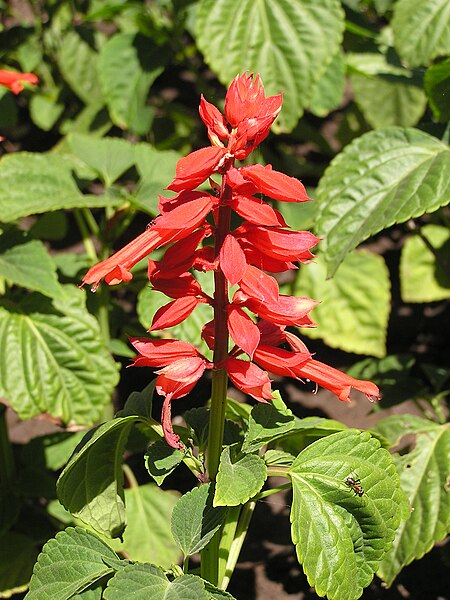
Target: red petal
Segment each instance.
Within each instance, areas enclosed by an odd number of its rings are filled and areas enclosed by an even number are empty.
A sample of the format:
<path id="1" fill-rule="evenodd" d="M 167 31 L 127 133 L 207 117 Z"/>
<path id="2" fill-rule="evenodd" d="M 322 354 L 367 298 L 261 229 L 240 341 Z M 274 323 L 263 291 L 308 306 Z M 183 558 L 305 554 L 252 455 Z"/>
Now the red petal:
<path id="1" fill-rule="evenodd" d="M 272 170 L 271 164 L 264 167 L 260 165 L 253 165 L 241 168 L 240 171 L 244 179 L 251 181 L 256 187 L 258 192 L 269 196 L 277 200 L 292 202 L 298 202 L 310 200 L 304 187 L 298 179 L 286 175 L 280 172 Z"/>
<path id="2" fill-rule="evenodd" d="M 240 282 L 247 268 L 247 264 L 244 253 L 236 239 L 231 234 L 227 234 L 220 250 L 219 258 L 220 268 L 231 285 L 235 285 Z"/>
<path id="3" fill-rule="evenodd" d="M 226 118 L 234 129 L 244 119 L 255 114 L 264 98 L 264 90 L 259 75 L 253 76 L 253 74 L 249 75 L 245 74 L 236 76 L 229 86 L 225 99 L 225 103 L 224 107 Z"/>
<path id="4" fill-rule="evenodd" d="M 34 85 L 38 83 L 38 78 L 35 74 L 31 73 L 26 73 L 14 72 L 0 69 L 0 84 L 9 88 L 14 94 L 18 94 L 20 92 L 24 89 L 22 82 L 27 82 Z"/>
<path id="5" fill-rule="evenodd" d="M 315 382 L 337 395 L 341 401 L 350 401 L 349 395 L 352 387 L 362 392 L 372 401 L 376 401 L 380 399 L 380 393 L 378 388 L 373 382 L 362 380 L 358 380 L 314 359 L 310 359 L 294 369 L 298 377 L 306 378 Z"/>
<path id="6" fill-rule="evenodd" d="M 221 160 L 227 152 L 227 148 L 211 146 L 211 147 L 202 148 L 180 159 L 177 164 L 176 171 L 176 177 L 167 188 L 168 189 L 176 192 L 182 190 L 192 189 L 207 179 L 210 175 L 216 171 Z"/>
<path id="7" fill-rule="evenodd" d="M 155 219 L 154 226 L 160 230 L 168 230 L 178 229 L 187 231 L 183 237 L 185 237 L 190 234 L 192 230 L 196 228 L 202 224 L 206 216 L 212 209 L 214 202 L 214 198 L 208 194 L 204 195 L 182 204 L 165 213 Z"/>
<path id="8" fill-rule="evenodd" d="M 161 421 L 165 439 L 168 445 L 174 448 L 179 449 L 183 448 L 183 445 L 179 442 L 180 438 L 177 434 L 174 433 L 171 420 L 171 406 L 172 396 L 169 394 L 167 394 L 164 401 L 162 408 L 161 417 Z"/>
<path id="9" fill-rule="evenodd" d="M 250 223 L 244 223 L 235 231 L 235 235 L 240 239 L 244 239 L 252 244 L 260 251 L 270 257 L 278 260 L 291 261 L 304 261 L 315 256 L 308 251 L 321 240 L 308 231 L 295 231 L 283 230 L 279 228 L 269 228 L 257 226 Z"/>
<path id="10" fill-rule="evenodd" d="M 175 300 L 157 310 L 153 318 L 152 325 L 149 331 L 154 331 L 159 329 L 163 329 L 177 325 L 183 321 L 192 313 L 195 308 L 201 301 L 198 298 L 191 296 L 180 298 Z"/>
<path id="11" fill-rule="evenodd" d="M 252 358 L 254 352 L 260 341 L 260 333 L 258 328 L 251 318 L 240 308 L 236 306 L 230 305 L 228 307 L 228 327 L 230 335 L 235 344 L 245 352 Z"/>
<path id="12" fill-rule="evenodd" d="M 185 238 L 177 242 L 167 249 L 162 259 L 158 264 L 158 278 L 171 278 L 176 277 L 191 268 L 195 258 L 195 250 L 206 235 L 206 231 L 202 228 L 195 231 Z"/>
<path id="13" fill-rule="evenodd" d="M 236 194 L 234 194 L 230 204 L 234 211 L 240 215 L 245 220 L 257 225 L 274 226 L 279 226 L 283 227 L 287 226 L 281 213 L 272 207 L 266 202 L 260 199 Z"/>
<path id="14" fill-rule="evenodd" d="M 237 388 L 261 402 L 266 402 L 272 399 L 271 384 L 268 374 L 253 363 L 229 357 L 220 365 L 225 368 L 231 380 Z"/>
<path id="15" fill-rule="evenodd" d="M 205 100 L 205 99 L 202 93 L 199 108 L 199 113 L 202 120 L 208 128 L 208 134 L 212 143 L 217 140 L 226 140 L 229 138 L 229 134 L 224 117 L 220 111 L 212 104 Z M 219 145 L 221 144 L 215 143 L 214 145 Z"/>
<path id="16" fill-rule="evenodd" d="M 264 302 L 276 302 L 278 299 L 279 290 L 277 281 L 273 277 L 266 274 L 262 271 L 254 266 L 248 265 L 244 275 L 239 284 L 241 289 L 245 295 L 253 299 L 257 299 Z"/>
<path id="17" fill-rule="evenodd" d="M 160 367 L 165 366 L 170 363 L 181 358 L 200 356 L 195 347 L 189 343 L 173 339 L 130 338 L 130 342 L 140 355 L 148 360 L 147 366 Z"/>
<path id="18" fill-rule="evenodd" d="M 292 352 L 276 347 L 260 344 L 256 350 L 255 349 L 254 359 L 261 367 L 272 373 L 284 376 L 296 377 L 295 368 L 303 363 L 312 356 L 309 352 L 305 354 Z"/>
<path id="19" fill-rule="evenodd" d="M 198 281 L 189 273 L 183 273 L 182 275 L 178 275 L 173 279 L 162 279 L 156 276 L 152 276 L 150 279 L 152 285 L 154 289 L 162 292 L 169 297 L 174 298 L 180 298 L 186 296 L 200 296 L 204 294 Z"/>
<path id="20" fill-rule="evenodd" d="M 252 298 L 243 299 L 237 291 L 233 300 L 237 302 L 243 300 L 244 305 L 261 317 L 272 323 L 279 325 L 311 326 L 312 322 L 307 314 L 319 303 L 309 298 L 296 297 L 280 295 L 278 302 L 261 302 Z"/>

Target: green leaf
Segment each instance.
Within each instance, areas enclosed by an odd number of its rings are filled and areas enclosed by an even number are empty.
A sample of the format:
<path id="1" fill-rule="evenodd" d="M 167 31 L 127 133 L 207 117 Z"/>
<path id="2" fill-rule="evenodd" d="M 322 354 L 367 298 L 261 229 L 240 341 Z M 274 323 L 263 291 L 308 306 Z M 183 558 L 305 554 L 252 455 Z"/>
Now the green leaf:
<path id="1" fill-rule="evenodd" d="M 295 419 L 292 413 L 286 406 L 281 399 L 279 392 L 275 392 L 273 400 L 270 404 L 259 403 L 254 406 L 251 412 L 248 424 L 248 427 L 242 447 L 242 451 L 246 453 L 250 453 L 258 451 L 266 444 L 284 435 L 294 428 Z"/>
<path id="2" fill-rule="evenodd" d="M 181 156 L 177 152 L 171 151 L 160 151 L 148 144 L 142 143 L 135 146 L 135 157 L 136 165 L 140 178 L 139 186 L 131 199 L 132 203 L 139 209 L 152 215 L 158 214 L 158 204 L 159 200 L 158 195 L 163 193 L 163 191 L 174 177 L 176 165 Z"/>
<path id="3" fill-rule="evenodd" d="M 222 452 L 217 477 L 215 494 L 214 499 L 214 506 L 237 506 L 245 503 L 253 496 L 260 491 L 267 477 L 267 469 L 263 459 L 257 455 L 253 454 L 242 455 L 236 451 L 236 448 L 227 446 Z"/>
<path id="4" fill-rule="evenodd" d="M 66 423 L 73 421 L 80 424 L 91 424 L 99 418 L 105 405 L 110 401 L 112 392 L 119 379 L 117 368 L 103 342 L 96 319 L 90 315 L 82 304 L 75 307 L 74 301 L 79 304 L 84 294 L 73 286 L 65 286 L 64 312 L 54 307 L 46 297 L 31 294 L 19 305 L 0 307 L 0 336 L 2 351 L 0 358 L 0 393 L 10 401 L 11 405 L 23 420 L 44 412 L 61 419 Z"/>
<path id="5" fill-rule="evenodd" d="M 145 135 L 148 131 L 152 118 L 152 109 L 146 105 L 149 88 L 162 71 L 168 59 L 168 51 L 154 44 L 150 38 L 138 34 L 126 33 L 117 33 L 111 37 L 101 50 L 99 60 L 100 79 L 103 92 L 113 123 L 123 129 L 129 129 L 139 135 Z"/>
<path id="6" fill-rule="evenodd" d="M 319 117 L 323 117 L 329 114 L 333 110 L 337 108 L 341 102 L 344 93 L 345 79 L 345 61 L 343 52 L 340 48 L 339 51 L 330 62 L 314 88 L 314 93 L 309 104 L 309 109 L 315 115 Z"/>
<path id="7" fill-rule="evenodd" d="M 90 167 L 94 169 L 106 186 L 109 187 L 134 164 L 134 156 L 135 148 L 131 143 L 123 139 L 108 137 L 103 139 L 87 135 L 73 133 L 68 136 L 69 146 L 73 153 Z"/>
<path id="8" fill-rule="evenodd" d="M 42 94 L 33 94 L 30 101 L 30 115 L 34 123 L 41 129 L 45 131 L 50 131 L 64 111 L 66 105 L 58 102 L 58 98 L 60 91 L 58 88 L 54 88 Z"/>
<path id="9" fill-rule="evenodd" d="M 214 586 L 208 581 L 204 581 L 204 585 L 208 595 L 208 600 L 236 600 L 231 594 Z"/>
<path id="10" fill-rule="evenodd" d="M 437 56 L 450 54 L 450 5 L 447 0 L 398 0 L 395 4 L 391 23 L 394 35 L 396 49 L 403 60 L 413 66 L 427 65 Z"/>
<path id="11" fill-rule="evenodd" d="M 352 73 L 350 79 L 355 101 L 369 124 L 376 129 L 396 125 L 406 127 L 414 126 L 424 113 L 427 101 L 426 95 L 418 84 L 412 79 L 413 75 L 410 71 L 389 63 L 384 55 L 371 53 L 348 54 L 347 59 L 348 66 L 357 73 Z"/>
<path id="12" fill-rule="evenodd" d="M 408 498 L 413 511 L 409 520 L 400 525 L 392 548 L 384 558 L 379 568 L 378 574 L 389 586 L 403 567 L 420 558 L 432 548 L 435 543 L 443 539 L 450 530 L 450 506 L 448 498 L 448 461 L 450 446 L 450 431 L 447 425 L 438 425 L 411 415 L 396 415 L 383 420 L 374 428 L 384 435 L 392 436 L 392 430 L 408 436 L 415 435 L 409 452 L 395 455 L 394 459 L 400 476 L 400 483 Z"/>
<path id="13" fill-rule="evenodd" d="M 94 36 L 99 38 L 100 34 L 91 29 L 83 28 L 77 28 L 77 30 L 67 31 L 62 37 L 62 41 L 58 56 L 58 61 L 61 72 L 64 78 L 75 93 L 86 105 L 99 100 L 102 96 L 98 76 L 98 55 L 95 49 L 96 42 Z"/>
<path id="14" fill-rule="evenodd" d="M 59 477 L 57 484 L 57 494 L 62 505 L 76 517 L 80 519 L 98 532 L 111 537 L 117 537 L 121 535 L 125 526 L 124 500 L 122 466 L 124 450 L 131 428 L 139 418 L 131 416 L 112 420 L 87 433 L 85 437 Z"/>
<path id="15" fill-rule="evenodd" d="M 123 600 L 131 596 L 135 600 L 180 600 L 208 600 L 203 580 L 193 575 L 183 575 L 176 578 L 171 582 L 167 579 L 162 570 L 151 564 L 136 564 L 127 566 L 116 573 L 114 577 L 110 579 L 104 594 L 105 600 Z"/>
<path id="16" fill-rule="evenodd" d="M 226 0 L 201 0 L 197 6 L 196 37 L 198 46 L 205 56 L 206 60 L 225 86 L 239 73 L 249 71 L 261 74 L 267 96 L 284 92 L 283 108 L 275 126 L 278 131 L 291 131 L 310 102 L 316 84 L 337 51 L 342 38 L 344 26 L 344 16 L 340 2 L 336 0 L 271 0 L 230 2 Z"/>
<path id="17" fill-rule="evenodd" d="M 401 518 L 405 518 L 408 510 L 406 500 L 399 486 L 399 480 L 389 452 L 381 448 L 379 442 L 366 432 L 348 430 L 330 435 L 313 443 L 297 456 L 290 470 L 292 481 L 293 501 L 291 514 L 292 538 L 296 547 L 297 555 L 310 584 L 314 586 L 318 595 L 325 596 L 331 600 L 355 600 L 361 596 L 363 588 L 369 584 L 380 562 L 391 545 Z M 346 479 L 350 477 L 357 481 L 363 494 L 356 494 Z"/>
<path id="18" fill-rule="evenodd" d="M 434 117 L 441 122 L 445 123 L 450 120 L 450 102 L 448 101 L 450 94 L 450 57 L 428 68 L 425 74 L 424 81 L 424 88 L 429 100 Z"/>
<path id="19" fill-rule="evenodd" d="M 165 440 L 161 439 L 152 444 L 148 449 L 145 455 L 145 465 L 151 476 L 159 486 L 161 485 L 165 478 L 174 471 L 177 466 L 180 465 L 184 457 L 184 453 L 177 449 L 170 447 Z"/>
<path id="20" fill-rule="evenodd" d="M 26 600 L 69 600 L 75 594 L 114 570 L 105 564 L 106 559 L 118 560 L 117 556 L 106 544 L 93 534 L 78 527 L 74 528 L 70 527 L 61 532 L 45 544 L 36 564 L 30 584 L 30 588 Z"/>
<path id="21" fill-rule="evenodd" d="M 33 571 L 33 566 L 39 553 L 36 542 L 23 534 L 10 531 L 0 536 L 0 598 L 8 598 L 12 595 L 26 590 Z"/>
<path id="22" fill-rule="evenodd" d="M 60 285 L 57 278 L 56 267 L 49 255 L 43 243 L 37 240 L 25 241 L 14 245 L 4 248 L 7 236 L 3 235 L 2 243 L 0 249 L 0 277 L 4 278 L 13 284 L 39 292 L 51 298 L 62 298 L 64 295 L 64 290 Z"/>
<path id="23" fill-rule="evenodd" d="M 185 557 L 191 556 L 204 548 L 221 526 L 226 514 L 226 509 L 221 507 L 213 507 L 214 490 L 213 485 L 209 483 L 200 486 L 183 495 L 176 504 L 172 514 L 172 534 L 178 545 Z"/>
<path id="24" fill-rule="evenodd" d="M 432 212 L 449 202 L 450 198 L 450 151 L 447 146 L 435 138 L 418 130 L 393 127 L 367 133 L 350 144 L 333 160 L 320 181 L 318 189 L 317 235 L 325 239 L 321 243 L 321 251 L 327 263 L 329 276 L 333 275 L 347 253 L 372 235 L 396 223 L 400 223 L 428 212 Z"/>
<path id="25" fill-rule="evenodd" d="M 450 230 L 446 227 L 431 224 L 423 226 L 420 230 L 420 234 L 408 238 L 403 246 L 400 264 L 400 273 L 401 293 L 403 301 L 416 303 L 437 301 L 450 298 L 450 277 L 444 266 L 450 264 Z"/>
<path id="26" fill-rule="evenodd" d="M 25 216 L 63 208 L 68 209 L 78 207 L 97 207 L 112 204 L 105 196 L 82 195 L 78 189 L 65 162 L 61 157 L 45 153 L 37 154 L 21 152 L 3 156 L 0 162 L 0 220 L 4 222 L 10 222 Z"/>
<path id="27" fill-rule="evenodd" d="M 133 486 L 125 490 L 126 514 L 126 525 L 120 550 L 133 560 L 142 562 L 149 561 L 157 564 L 163 568 L 169 568 L 173 563 L 177 563 L 180 557 L 179 549 L 172 537 L 170 524 L 172 512 L 177 502 L 179 496 L 178 492 L 160 490 L 155 484 L 151 483 L 139 486 Z"/>
<path id="28" fill-rule="evenodd" d="M 301 418 L 295 417 L 295 421 L 294 428 L 286 435 L 282 438 L 278 440 L 277 445 L 290 454 L 296 455 L 306 447 L 316 440 L 334 433 L 347 429 L 347 426 L 335 420 L 321 417 L 309 417 Z"/>
<path id="29" fill-rule="evenodd" d="M 302 333 L 314 339 L 323 339 L 329 346 L 360 354 L 368 354 L 380 357 L 384 356 L 386 351 L 386 337 L 390 307 L 390 282 L 389 273 L 382 257 L 366 251 L 358 251 L 348 254 L 337 272 L 331 280 L 326 280 L 326 268 L 320 257 L 315 262 L 301 268 L 295 282 L 295 295 L 320 299 L 321 303 L 313 310 L 312 317 L 319 327 L 302 329 Z"/>

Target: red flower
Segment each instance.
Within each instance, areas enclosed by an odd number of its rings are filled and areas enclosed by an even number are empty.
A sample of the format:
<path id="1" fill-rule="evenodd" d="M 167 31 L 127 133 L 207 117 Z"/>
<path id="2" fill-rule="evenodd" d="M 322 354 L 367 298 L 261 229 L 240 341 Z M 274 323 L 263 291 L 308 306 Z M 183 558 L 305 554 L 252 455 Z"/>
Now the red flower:
<path id="1" fill-rule="evenodd" d="M 205 181 L 209 176 L 218 171 L 222 165 L 222 161 L 227 154 L 227 149 L 223 147 L 217 147 L 213 146 L 200 149 L 179 160 L 176 169 L 176 177 L 167 188 L 173 191 L 190 190 L 196 187 Z"/>
<path id="2" fill-rule="evenodd" d="M 261 402 L 266 402 L 272 399 L 271 387 L 271 383 L 269 378 L 267 372 L 261 369 L 253 363 L 229 357 L 220 365 L 225 368 L 231 380 L 237 388 Z"/>
<path id="3" fill-rule="evenodd" d="M 39 82 L 38 78 L 35 74 L 31 73 L 23 73 L 1 70 L 0 68 L 0 84 L 7 87 L 15 94 L 19 94 L 24 88 L 22 82 L 26 82 L 35 85 Z"/>

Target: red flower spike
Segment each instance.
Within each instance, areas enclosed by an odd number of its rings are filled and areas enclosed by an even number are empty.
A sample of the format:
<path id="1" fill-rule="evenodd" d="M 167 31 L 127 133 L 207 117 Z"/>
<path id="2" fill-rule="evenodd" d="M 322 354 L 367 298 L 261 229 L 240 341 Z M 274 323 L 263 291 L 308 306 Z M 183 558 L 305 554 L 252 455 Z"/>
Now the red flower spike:
<path id="1" fill-rule="evenodd" d="M 14 72 L 0 69 L 0 85 L 8 87 L 14 94 L 18 94 L 25 88 L 22 82 L 26 82 L 33 85 L 37 84 L 39 80 L 35 74 L 31 73 L 26 73 Z"/>
<path id="2" fill-rule="evenodd" d="M 260 332 L 258 328 L 251 318 L 240 308 L 236 306 L 230 305 L 228 307 L 228 327 L 230 335 L 235 344 L 245 352 L 252 358 L 255 351 L 260 341 Z"/>
<path id="3" fill-rule="evenodd" d="M 161 329 L 165 329 L 177 325 L 186 319 L 190 315 L 201 300 L 192 296 L 179 298 L 158 309 L 155 314 L 149 332 Z"/>
<path id="4" fill-rule="evenodd" d="M 246 296 L 259 302 L 269 302 L 273 303 L 277 302 L 279 295 L 279 290 L 277 281 L 273 278 L 254 266 L 248 265 L 243 277 L 240 282 L 239 285 L 242 291 Z"/>
<path id="5" fill-rule="evenodd" d="M 247 221 L 256 225 L 286 227 L 287 225 L 283 217 L 280 212 L 273 208 L 266 202 L 260 199 L 249 196 L 242 196 L 238 194 L 234 194 L 229 204 L 237 214 Z"/>
<path id="6" fill-rule="evenodd" d="M 147 361 L 147 366 L 158 367 L 162 367 L 182 358 L 186 358 L 199 356 L 198 352 L 192 344 L 174 339 L 133 338 L 129 336 L 129 340 L 141 357 L 145 357 Z"/>
<path id="7" fill-rule="evenodd" d="M 254 354 L 254 361 L 264 369 L 274 374 L 296 378 L 296 373 L 294 369 L 312 357 L 309 352 L 305 353 L 292 352 L 279 348 L 262 344 L 260 344 Z"/>
<path id="8" fill-rule="evenodd" d="M 209 176 L 218 171 L 219 165 L 224 157 L 228 152 L 226 148 L 213 146 L 200 149 L 191 153 L 178 161 L 176 168 L 176 177 L 166 189 L 177 192 L 183 190 L 189 190 L 193 189 L 206 180 Z"/>
<path id="9" fill-rule="evenodd" d="M 365 394 L 370 401 L 378 401 L 380 398 L 380 393 L 378 387 L 370 381 L 358 380 L 314 359 L 310 359 L 295 368 L 296 377 L 310 379 L 333 393 L 342 401 L 350 401 L 350 392 L 353 387 Z"/>
<path id="10" fill-rule="evenodd" d="M 228 234 L 225 238 L 219 253 L 219 261 L 220 267 L 226 278 L 231 285 L 235 285 L 240 282 L 246 272 L 247 266 L 245 255 L 239 244 L 231 234 Z"/>
<path id="11" fill-rule="evenodd" d="M 286 175 L 280 172 L 272 170 L 271 164 L 264 167 L 260 165 L 252 165 L 250 166 L 241 168 L 240 172 L 244 179 L 253 183 L 255 187 L 255 192 L 261 193 L 277 200 L 289 202 L 301 202 L 311 200 L 308 196 L 304 187 L 298 179 Z"/>
<path id="12" fill-rule="evenodd" d="M 226 370 L 233 384 L 244 393 L 249 395 L 261 402 L 266 403 L 272 399 L 271 382 L 266 371 L 263 370 L 253 363 L 237 359 L 232 357 L 228 357 L 221 364 Z"/>
<path id="13" fill-rule="evenodd" d="M 203 93 L 200 100 L 199 113 L 202 120 L 207 127 L 208 131 L 208 136 L 213 146 L 223 146 L 220 140 L 227 140 L 229 137 L 229 132 L 227 128 L 226 122 L 222 114 L 214 105 L 205 100 Z"/>

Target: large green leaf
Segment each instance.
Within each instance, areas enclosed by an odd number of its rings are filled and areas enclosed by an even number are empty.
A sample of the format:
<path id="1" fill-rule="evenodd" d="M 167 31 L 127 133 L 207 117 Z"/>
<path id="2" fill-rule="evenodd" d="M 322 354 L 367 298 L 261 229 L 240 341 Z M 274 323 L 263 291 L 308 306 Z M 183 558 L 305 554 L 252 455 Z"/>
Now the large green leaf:
<path id="1" fill-rule="evenodd" d="M 162 71 L 168 59 L 168 53 L 166 49 L 158 46 L 149 38 L 139 34 L 127 33 L 118 33 L 110 38 L 101 50 L 99 59 L 100 79 L 103 92 L 113 123 L 123 129 L 129 129 L 140 135 L 145 135 L 149 128 L 152 117 L 152 110 L 146 103 L 150 86 Z"/>
<path id="2" fill-rule="evenodd" d="M 39 292 L 51 298 L 62 298 L 64 294 L 63 288 L 59 284 L 56 273 L 56 268 L 55 264 L 50 257 L 43 243 L 37 240 L 32 240 L 26 241 L 26 237 L 23 243 L 12 245 L 8 248 L 4 248 L 5 244 L 2 243 L 0 247 L 0 278 L 4 278 L 13 284 Z"/>
<path id="3" fill-rule="evenodd" d="M 393 127 L 367 133 L 346 147 L 331 163 L 321 180 L 318 187 L 317 234 L 325 239 L 321 242 L 321 251 L 327 263 L 329 276 L 333 274 L 348 252 L 370 236 L 392 225 L 437 209 L 450 201 L 450 148 L 435 138 L 418 130 Z"/>
<path id="4" fill-rule="evenodd" d="M 341 102 L 344 93 L 345 83 L 345 61 L 343 52 L 340 48 L 338 53 L 334 56 L 314 88 L 314 93 L 309 104 L 309 108 L 316 116 L 323 117 L 327 115 L 333 110 L 337 108 Z"/>
<path id="5" fill-rule="evenodd" d="M 393 29 L 396 49 L 403 60 L 413 66 L 427 65 L 436 57 L 440 55 L 448 55 L 450 51 L 450 3 L 446 0 L 398 0 L 394 6 L 393 18 L 391 24 Z"/>
<path id="6" fill-rule="evenodd" d="M 61 157 L 44 153 L 39 154 L 21 152 L 5 156 L 0 160 L 0 221 L 9 222 L 28 215 L 65 208 L 106 206 L 114 203 L 104 196 L 82 195 L 76 185 L 65 162 Z"/>
<path id="7" fill-rule="evenodd" d="M 390 308 L 390 282 L 389 273 L 382 257 L 366 251 L 356 251 L 347 255 L 340 268 L 331 280 L 326 280 L 326 268 L 320 256 L 315 262 L 301 268 L 295 282 L 295 294 L 301 297 L 305 296 L 320 300 L 320 304 L 312 311 L 312 317 L 319 327 L 302 329 L 302 333 L 314 339 L 323 339 L 329 346 L 360 354 L 366 354 L 381 357 L 386 353 L 386 337 Z"/>
<path id="8" fill-rule="evenodd" d="M 30 588 L 26 600 L 67 600 L 114 570 L 105 563 L 109 559 L 118 561 L 118 557 L 106 544 L 93 534 L 78 527 L 74 528 L 69 527 L 45 544 L 36 564 L 30 584 Z"/>
<path id="9" fill-rule="evenodd" d="M 94 30 L 85 28 L 77 28 L 79 29 L 66 32 L 62 39 L 62 41 L 58 56 L 58 61 L 61 72 L 64 78 L 78 97 L 86 104 L 89 104 L 100 99 L 102 95 L 99 82 L 97 66 L 98 62 L 98 56 L 95 46 L 101 35 L 98 31 L 94 34 Z"/>
<path id="10" fill-rule="evenodd" d="M 239 73 L 248 71 L 260 73 L 265 84 L 266 94 L 284 93 L 284 105 L 275 127 L 280 131 L 291 131 L 311 99 L 316 83 L 337 51 L 342 37 L 344 26 L 344 17 L 340 2 L 333 0 L 243 0 L 236 2 L 225 0 L 200 0 L 197 12 L 196 32 L 197 42 L 207 61 L 225 86 Z"/>
<path id="11" fill-rule="evenodd" d="M 267 469 L 263 459 L 259 456 L 255 454 L 249 454 L 243 455 L 239 453 L 235 447 L 226 446 L 222 452 L 217 477 L 215 494 L 214 499 L 214 506 L 237 506 L 245 503 L 253 496 L 260 491 L 267 477 Z"/>
<path id="12" fill-rule="evenodd" d="M 122 600 L 129 598 L 136 600 L 208 600 L 209 597 L 205 589 L 205 582 L 200 578 L 193 575 L 183 575 L 174 579 L 173 581 L 169 581 L 162 570 L 151 564 L 136 564 L 128 566 L 117 572 L 115 576 L 109 580 L 108 585 L 104 593 L 105 600 Z"/>
<path id="13" fill-rule="evenodd" d="M 375 128 L 381 128 L 396 125 L 406 127 L 414 126 L 419 120 L 425 110 L 427 99 L 423 90 L 412 78 L 411 72 L 396 65 L 389 63 L 383 54 L 367 53 L 347 54 L 347 63 L 352 72 L 350 79 L 355 101 L 358 105 L 368 123 Z"/>
<path id="14" fill-rule="evenodd" d="M 0 393 L 5 396 L 23 420 L 45 412 L 68 423 L 72 421 L 82 424 L 91 424 L 98 419 L 105 405 L 110 401 L 112 392 L 118 381 L 118 370 L 102 340 L 97 321 L 88 313 L 83 304 L 83 293 L 71 286 L 65 286 L 64 308 L 55 308 L 47 298 L 33 294 L 19 305 L 9 303 L 0 307 Z"/>
<path id="15" fill-rule="evenodd" d="M 91 135 L 86 135 L 73 133 L 68 136 L 69 145 L 73 153 L 90 167 L 95 170 L 107 187 L 111 186 L 118 178 L 134 164 L 134 147 L 131 143 L 119 138 L 106 138 L 100 139 Z"/>
<path id="16" fill-rule="evenodd" d="M 443 539 L 450 530 L 450 506 L 448 490 L 450 441 L 450 431 L 447 425 L 439 425 L 412 415 L 395 415 L 382 420 L 376 425 L 375 430 L 389 438 L 406 435 L 414 435 L 414 443 L 409 452 L 396 454 L 394 458 L 400 478 L 402 489 L 406 492 L 413 511 L 409 520 L 400 525 L 392 548 L 381 562 L 378 574 L 389 586 L 402 568 L 431 550 L 434 544 Z"/>
<path id="17" fill-rule="evenodd" d="M 121 536 L 125 526 L 123 479 L 122 470 L 123 455 L 130 430 L 139 418 L 132 416 L 114 419 L 99 426 L 87 434 L 66 466 L 60 476 L 57 483 L 57 492 L 60 502 L 67 510 L 100 533 L 113 537 Z"/>
<path id="18" fill-rule="evenodd" d="M 144 562 L 150 561 L 164 568 L 168 568 L 179 560 L 180 552 L 171 534 L 171 515 L 179 496 L 177 492 L 160 490 L 155 484 L 150 483 L 139 486 L 133 486 L 125 490 L 126 514 L 126 526 L 123 536 L 123 543 L 120 547 L 132 560 Z"/>
<path id="19" fill-rule="evenodd" d="M 450 230 L 446 227 L 430 224 L 421 228 L 421 234 L 408 238 L 405 243 L 401 254 L 400 271 L 401 294 L 404 302 L 432 302 L 450 298 L 450 277 L 445 269 L 445 265 L 449 264 L 450 258 Z"/>
<path id="20" fill-rule="evenodd" d="M 214 490 L 213 485 L 209 483 L 193 489 L 182 496 L 175 506 L 172 515 L 172 533 L 179 547 L 185 556 L 191 556 L 204 548 L 221 526 L 226 514 L 226 509 L 222 507 L 213 507 Z"/>
<path id="21" fill-rule="evenodd" d="M 329 600 L 355 600 L 361 596 L 363 590 L 371 581 L 380 561 L 391 546 L 401 518 L 405 518 L 408 511 L 407 502 L 399 486 L 399 479 L 390 455 L 369 433 L 349 430 L 330 435 L 313 443 L 298 455 L 290 470 L 292 482 L 293 500 L 291 515 L 292 539 L 296 546 L 297 554 L 310 583 L 320 596 L 326 595 Z M 354 481 L 362 488 L 351 489 Z"/>

